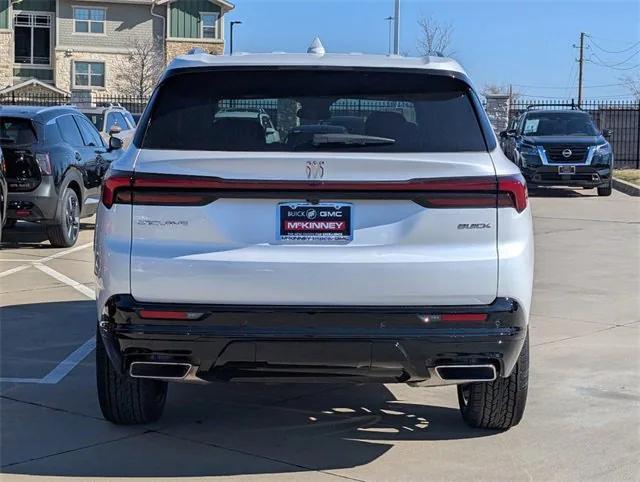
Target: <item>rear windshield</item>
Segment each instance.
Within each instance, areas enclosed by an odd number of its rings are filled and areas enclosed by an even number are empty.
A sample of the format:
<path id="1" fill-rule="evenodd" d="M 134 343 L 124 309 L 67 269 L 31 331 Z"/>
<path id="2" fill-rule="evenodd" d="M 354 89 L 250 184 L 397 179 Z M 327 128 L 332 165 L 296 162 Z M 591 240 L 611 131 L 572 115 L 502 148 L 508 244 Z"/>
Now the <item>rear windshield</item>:
<path id="1" fill-rule="evenodd" d="M 37 139 L 31 120 L 23 118 L 5 117 L 0 117 L 0 145 L 4 145 L 8 146 L 13 145 L 23 145 L 36 143 Z"/>
<path id="2" fill-rule="evenodd" d="M 487 147 L 474 105 L 475 98 L 466 84 L 454 78 L 416 73 L 379 71 L 283 70 L 218 71 L 181 73 L 166 80 L 156 95 L 142 147 L 152 149 L 239 151 L 290 151 L 355 150 L 367 152 L 433 152 L 486 151 Z"/>
<path id="3" fill-rule="evenodd" d="M 580 113 L 535 113 L 526 115 L 523 127 L 523 135 L 528 136 L 596 136 L 598 133 L 591 119 L 588 115 Z"/>

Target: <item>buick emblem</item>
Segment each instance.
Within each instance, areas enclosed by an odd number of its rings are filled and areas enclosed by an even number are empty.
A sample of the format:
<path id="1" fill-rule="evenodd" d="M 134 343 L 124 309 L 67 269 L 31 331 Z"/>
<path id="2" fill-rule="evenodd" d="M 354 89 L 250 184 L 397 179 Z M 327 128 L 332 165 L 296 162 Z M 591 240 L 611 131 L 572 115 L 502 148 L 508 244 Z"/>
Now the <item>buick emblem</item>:
<path id="1" fill-rule="evenodd" d="M 306 161 L 306 171 L 307 179 L 321 179 L 324 177 L 325 169 L 325 161 Z"/>
<path id="2" fill-rule="evenodd" d="M 569 148 L 562 150 L 562 154 L 564 158 L 570 158 L 572 154 L 572 153 L 571 149 L 567 149 Z"/>
<path id="3" fill-rule="evenodd" d="M 310 209 L 306 211 L 306 215 L 307 219 L 312 220 L 316 218 L 317 216 L 317 211 L 314 209 Z"/>

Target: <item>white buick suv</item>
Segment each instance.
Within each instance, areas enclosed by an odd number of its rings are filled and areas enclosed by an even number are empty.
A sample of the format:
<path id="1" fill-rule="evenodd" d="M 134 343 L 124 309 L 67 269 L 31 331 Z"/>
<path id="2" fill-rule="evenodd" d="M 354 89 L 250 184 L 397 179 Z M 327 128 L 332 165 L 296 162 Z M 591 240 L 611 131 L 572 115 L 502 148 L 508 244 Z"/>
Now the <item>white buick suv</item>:
<path id="1" fill-rule="evenodd" d="M 312 53 L 217 56 L 196 52 L 176 58 L 165 71 L 139 124 L 131 147 L 111 167 L 102 189 L 95 239 L 98 311 L 97 386 L 103 416 L 117 424 L 147 423 L 162 416 L 169 381 L 198 383 L 220 381 L 407 383 L 415 387 L 456 384 L 462 417 L 472 427 L 507 429 L 522 420 L 528 385 L 528 328 L 533 272 L 532 222 L 526 187 L 517 167 L 503 155 L 476 93 L 463 69 L 452 59 Z M 265 110 L 280 135 L 274 143 L 264 125 L 241 116 L 216 115 L 231 110 Z"/>

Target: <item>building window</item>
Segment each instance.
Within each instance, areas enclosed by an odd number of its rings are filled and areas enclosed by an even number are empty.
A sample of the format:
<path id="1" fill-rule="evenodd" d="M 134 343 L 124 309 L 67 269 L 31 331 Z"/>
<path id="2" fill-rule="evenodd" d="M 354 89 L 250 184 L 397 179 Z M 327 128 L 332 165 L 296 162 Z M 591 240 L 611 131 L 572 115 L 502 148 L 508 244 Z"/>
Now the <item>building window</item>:
<path id="1" fill-rule="evenodd" d="M 215 39 L 219 38 L 217 25 L 218 25 L 218 13 L 200 12 L 200 18 L 201 20 L 200 27 L 201 38 L 210 39 Z"/>
<path id="2" fill-rule="evenodd" d="M 74 17 L 74 33 L 89 34 L 105 34 L 105 28 L 106 10 L 102 8 L 93 8 L 73 7 Z"/>
<path id="3" fill-rule="evenodd" d="M 21 13 L 15 13 L 14 20 L 14 30 L 15 38 L 14 43 L 15 63 L 21 64 L 38 65 L 50 65 L 51 55 L 51 16 L 44 14 Z"/>
<path id="4" fill-rule="evenodd" d="M 105 64 L 101 62 L 88 62 L 76 61 L 74 64 L 74 88 L 105 88 Z"/>

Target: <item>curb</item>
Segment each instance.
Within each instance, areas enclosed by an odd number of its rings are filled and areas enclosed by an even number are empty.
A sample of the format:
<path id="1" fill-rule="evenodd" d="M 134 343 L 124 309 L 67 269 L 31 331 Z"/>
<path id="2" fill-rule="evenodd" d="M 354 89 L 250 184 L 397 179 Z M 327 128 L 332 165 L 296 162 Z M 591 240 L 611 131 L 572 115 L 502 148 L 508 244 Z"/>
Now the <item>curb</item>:
<path id="1" fill-rule="evenodd" d="M 640 196 L 640 187 L 625 181 L 619 179 L 613 178 L 612 180 L 613 188 L 618 191 L 622 192 L 631 196 Z"/>

